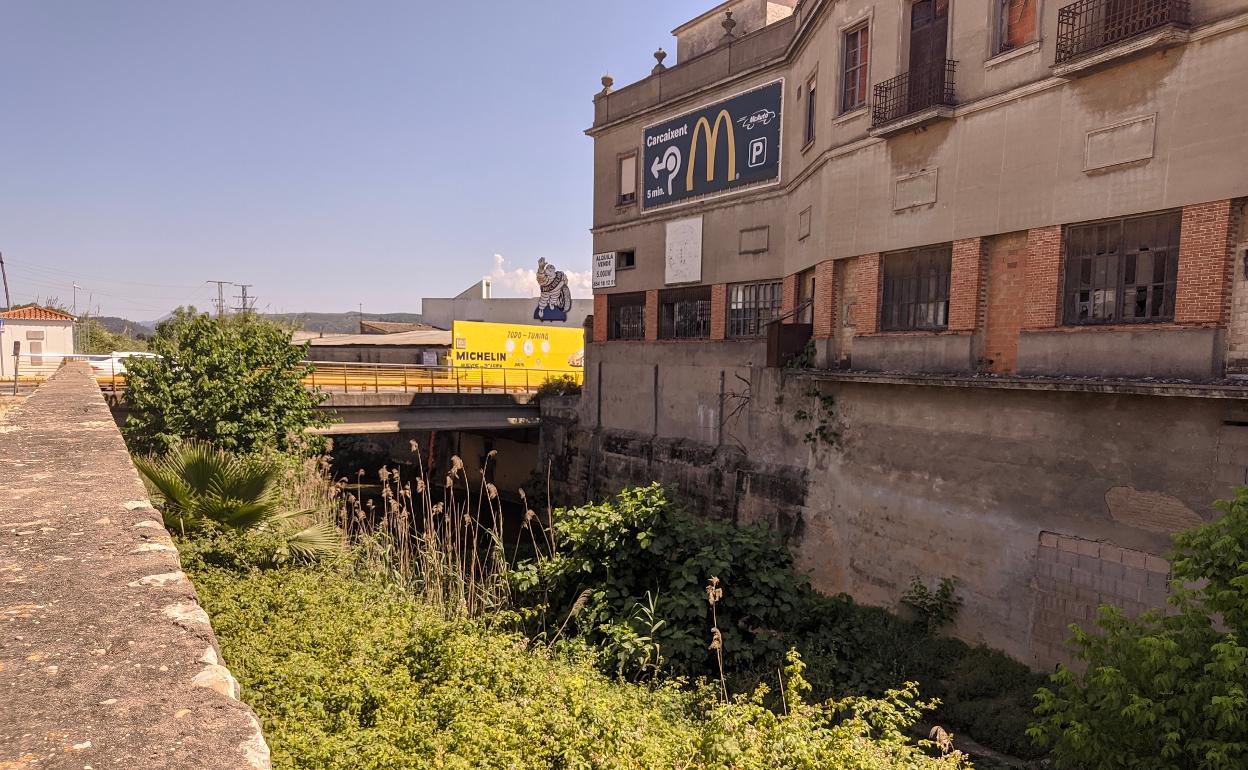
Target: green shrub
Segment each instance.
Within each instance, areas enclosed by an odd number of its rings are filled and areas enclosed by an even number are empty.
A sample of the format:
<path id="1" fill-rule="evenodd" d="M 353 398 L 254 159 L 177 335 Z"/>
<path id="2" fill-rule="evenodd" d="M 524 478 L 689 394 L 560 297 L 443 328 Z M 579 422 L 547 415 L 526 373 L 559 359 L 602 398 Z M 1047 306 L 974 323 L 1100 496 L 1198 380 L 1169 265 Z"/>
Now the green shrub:
<path id="1" fill-rule="evenodd" d="M 131 412 L 122 431 L 134 452 L 163 454 L 182 440 L 199 439 L 234 453 L 290 452 L 318 444 L 304 435 L 305 429 L 328 422 L 316 409 L 323 396 L 308 390 L 301 381 L 312 369 L 302 363 L 307 347 L 292 345 L 289 330 L 248 313 L 220 320 L 191 311 L 180 311 L 159 326 L 148 347 L 158 358 L 127 358 L 127 401 Z"/>
<path id="2" fill-rule="evenodd" d="M 764 708 L 761 693 L 724 706 L 710 687 L 685 688 L 678 682 L 639 685 L 616 681 L 597 671 L 589 650 L 573 645 L 570 652 L 554 652 L 514 635 L 487 630 L 470 620 L 449 620 L 404 593 L 348 566 L 288 566 L 260 571 L 248 564 L 249 535 L 234 534 L 180 541 L 184 563 L 213 622 L 227 664 L 242 683 L 243 697 L 261 717 L 276 770 L 358 770 L 418 768 L 494 768 L 514 770 L 557 768 L 687 768 L 691 770 L 788 770 L 830 768 L 861 770 L 957 770 L 968 767 L 958 753 L 942 755 L 930 744 L 914 745 L 904 735 L 922 710 L 912 687 L 903 687 L 881 699 L 856 698 L 821 704 L 806 703 L 800 658 L 790 657 L 786 674 L 787 715 Z"/>
<path id="3" fill-rule="evenodd" d="M 533 396 L 533 400 L 537 401 L 546 396 L 560 396 L 579 395 L 582 391 L 582 385 L 580 381 L 571 375 L 561 375 L 548 378 L 538 387 Z"/>
<path id="4" fill-rule="evenodd" d="M 606 503 L 555 512 L 554 528 L 558 546 L 554 558 L 520 564 L 512 575 L 522 603 L 538 608 L 528 633 L 551 635 L 562 626 L 607 651 L 610 668 L 635 677 L 644 662 L 635 637 L 652 639 L 664 659 L 664 671 L 674 675 L 718 677 L 718 670 L 709 648 L 711 618 L 704 587 L 710 576 L 718 577 L 724 594 L 717 607 L 730 692 L 750 692 L 762 681 L 776 686 L 786 650 L 796 647 L 806 664 L 815 699 L 860 695 L 881 696 L 900 681 L 919 681 L 923 696 L 942 700 L 932 718 L 998 750 L 1029 759 L 1044 754 L 1024 734 L 1031 717 L 1032 695 L 1043 679 L 1001 653 L 932 635 L 928 617 L 910 623 L 880 608 L 858 606 L 846 596 L 826 596 L 814 591 L 794 567 L 791 553 L 763 526 L 742 527 L 693 517 L 669 500 L 659 485 L 625 490 Z M 947 620 L 957 609 L 952 585 L 927 594 L 934 611 Z M 663 624 L 651 634 L 638 620 L 640 608 L 648 608 L 654 596 L 654 616 Z M 781 710 L 779 699 L 773 694 L 766 705 Z"/>
<path id="5" fill-rule="evenodd" d="M 1039 691 L 1038 721 L 1031 733 L 1042 745 L 1051 745 L 1059 766 L 1087 770 L 1134 767 L 1152 770 L 1238 770 L 1248 765 L 1248 579 L 1248 488 L 1239 488 L 1234 501 L 1216 503 L 1224 515 L 1216 521 L 1179 534 L 1171 564 L 1176 590 L 1171 613 L 1153 611 L 1129 620 L 1118 609 L 1102 606 L 1096 635 L 1074 628 L 1075 655 L 1086 667 L 1082 675 L 1063 667 L 1052 678 L 1052 685 Z"/>

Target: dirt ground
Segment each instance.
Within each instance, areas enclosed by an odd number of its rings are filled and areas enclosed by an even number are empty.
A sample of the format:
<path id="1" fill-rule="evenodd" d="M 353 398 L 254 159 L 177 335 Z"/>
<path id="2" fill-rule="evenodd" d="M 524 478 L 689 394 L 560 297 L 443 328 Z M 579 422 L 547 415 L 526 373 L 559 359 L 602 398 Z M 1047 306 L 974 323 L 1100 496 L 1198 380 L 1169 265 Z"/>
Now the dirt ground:
<path id="1" fill-rule="evenodd" d="M 11 395 L 0 395 L 0 420 L 4 419 L 5 415 L 26 399 L 26 395 L 20 395 L 15 397 Z"/>

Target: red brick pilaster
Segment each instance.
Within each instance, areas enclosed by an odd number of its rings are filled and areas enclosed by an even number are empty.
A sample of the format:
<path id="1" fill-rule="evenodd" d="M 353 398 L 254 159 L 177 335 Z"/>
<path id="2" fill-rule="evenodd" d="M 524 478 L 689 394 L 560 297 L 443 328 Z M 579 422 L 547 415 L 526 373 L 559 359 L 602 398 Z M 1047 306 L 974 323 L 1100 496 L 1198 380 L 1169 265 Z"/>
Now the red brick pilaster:
<path id="1" fill-rule="evenodd" d="M 795 273 L 784 277 L 782 281 L 782 294 L 781 315 L 784 316 L 782 323 L 795 323 L 795 319 L 792 314 L 796 305 L 797 287 L 798 277 Z"/>
<path id="2" fill-rule="evenodd" d="M 975 331 L 980 318 L 980 305 L 982 273 L 984 254 L 983 238 L 976 237 L 953 242 L 952 250 L 950 285 L 950 293 L 947 328 L 951 331 Z"/>
<path id="3" fill-rule="evenodd" d="M 837 324 L 834 260 L 826 260 L 816 265 L 815 282 L 815 292 L 813 310 L 813 336 L 820 339 L 832 337 Z"/>
<path id="4" fill-rule="evenodd" d="M 1231 267 L 1232 229 L 1231 217 L 1232 201 L 1222 200 L 1183 207 L 1175 304 L 1175 322 L 1221 323 L 1225 321 Z"/>
<path id="5" fill-rule="evenodd" d="M 1024 306 L 1023 329 L 1040 329 L 1056 327 L 1059 323 L 1060 291 L 1060 279 L 1062 260 L 1062 228 L 1058 225 L 1028 230 L 1028 239 L 1024 281 Z"/>
<path id="6" fill-rule="evenodd" d="M 592 336 L 593 342 L 603 342 L 607 340 L 607 315 L 608 299 L 606 294 L 594 294 L 594 306 Z"/>
<path id="7" fill-rule="evenodd" d="M 658 339 L 659 325 L 659 291 L 656 289 L 646 291 L 645 318 L 645 337 L 646 341 L 654 341 Z"/>
<path id="8" fill-rule="evenodd" d="M 856 256 L 853 270 L 856 283 L 854 314 L 855 335 L 859 335 L 875 333 L 878 329 L 880 292 L 880 271 L 881 255 L 877 253 Z"/>
<path id="9" fill-rule="evenodd" d="M 710 339 L 715 340 L 726 340 L 727 291 L 727 284 L 713 284 L 711 288 L 711 298 Z"/>

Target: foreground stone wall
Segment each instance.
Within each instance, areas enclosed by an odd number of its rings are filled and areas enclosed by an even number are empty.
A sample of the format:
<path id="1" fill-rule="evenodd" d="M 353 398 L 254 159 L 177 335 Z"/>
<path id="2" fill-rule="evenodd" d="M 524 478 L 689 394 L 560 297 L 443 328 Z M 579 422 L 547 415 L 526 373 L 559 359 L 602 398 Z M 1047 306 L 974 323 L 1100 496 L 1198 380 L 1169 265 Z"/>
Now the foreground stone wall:
<path id="1" fill-rule="evenodd" d="M 1212 500 L 1229 496 L 1248 476 L 1248 390 L 1197 392 L 1197 388 L 1084 391 L 1022 382 L 1013 390 L 994 383 L 901 384 L 833 373 L 799 373 L 753 367 L 743 383 L 737 367 L 681 345 L 655 347 L 659 368 L 660 398 L 698 402 L 701 410 L 653 408 L 633 379 L 606 378 L 633 353 L 611 342 L 614 367 L 594 367 L 599 346 L 591 345 L 588 384 L 580 403 L 543 401 L 541 467 L 551 462 L 556 493 L 569 502 L 605 497 L 622 487 L 657 480 L 677 490 L 689 508 L 704 515 L 739 522 L 766 521 L 785 537 L 819 590 L 849 593 L 865 603 L 894 607 L 913 575 L 929 580 L 956 575 L 965 604 L 954 632 L 968 641 L 988 643 L 1042 670 L 1065 658 L 1069 623 L 1089 624 L 1099 603 L 1113 603 L 1132 613 L 1163 603 L 1169 589 L 1166 555 L 1174 533 L 1213 518 Z M 829 439 L 806 440 L 823 422 Z"/>
<path id="2" fill-rule="evenodd" d="M 118 430 L 85 363 L 67 365 L 0 423 L 0 768 L 269 768 L 269 752 L 254 713 L 239 701 L 239 685 L 222 664 L 213 631 L 157 512 L 152 508 Z"/>

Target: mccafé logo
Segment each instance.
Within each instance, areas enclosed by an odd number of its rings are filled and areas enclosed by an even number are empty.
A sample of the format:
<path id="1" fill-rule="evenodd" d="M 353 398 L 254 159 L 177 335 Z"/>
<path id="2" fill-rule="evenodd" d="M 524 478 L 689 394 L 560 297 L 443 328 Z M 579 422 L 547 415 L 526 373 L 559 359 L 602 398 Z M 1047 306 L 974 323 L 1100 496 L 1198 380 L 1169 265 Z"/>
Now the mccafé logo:
<path id="1" fill-rule="evenodd" d="M 695 171 L 697 164 L 699 142 L 705 133 L 706 139 L 705 163 L 706 167 L 705 180 L 709 183 L 714 182 L 716 153 L 721 125 L 725 128 L 728 155 L 727 180 L 730 181 L 736 178 L 736 144 L 732 118 L 728 111 L 721 109 L 716 116 L 713 126 L 704 115 L 697 120 L 692 136 L 686 180 L 686 192 L 693 192 Z"/>

